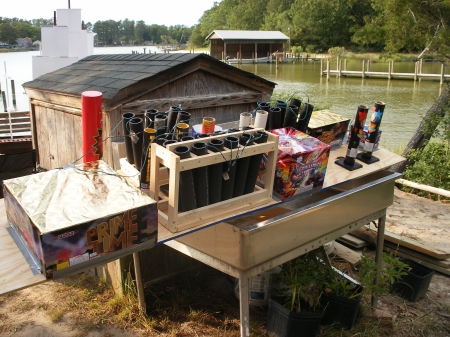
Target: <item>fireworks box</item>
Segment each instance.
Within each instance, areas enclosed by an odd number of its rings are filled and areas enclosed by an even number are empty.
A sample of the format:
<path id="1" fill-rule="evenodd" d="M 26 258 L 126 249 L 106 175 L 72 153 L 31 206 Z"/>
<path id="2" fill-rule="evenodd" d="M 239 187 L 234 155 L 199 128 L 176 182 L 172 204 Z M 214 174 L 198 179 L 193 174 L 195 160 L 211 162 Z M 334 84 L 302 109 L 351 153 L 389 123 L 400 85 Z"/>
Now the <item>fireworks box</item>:
<path id="1" fill-rule="evenodd" d="M 8 220 L 11 226 L 7 229 L 24 255 L 34 273 L 45 273 L 46 278 L 58 277 L 82 270 L 99 264 L 108 262 L 141 249 L 153 247 L 156 238 L 158 225 L 157 206 L 155 201 L 118 175 L 104 161 L 95 161 L 62 169 L 58 169 L 4 181 L 3 187 L 5 206 Z"/>
<path id="2" fill-rule="evenodd" d="M 310 120 L 307 127 L 307 133 L 311 136 L 316 138 L 323 142 L 332 146 L 337 146 L 341 144 L 346 134 L 349 125 L 350 119 L 340 115 L 334 113 L 328 110 L 321 110 L 313 112 Z"/>
<path id="3" fill-rule="evenodd" d="M 321 190 L 324 182 L 330 150 L 331 146 L 322 142 L 317 139 L 290 127 L 269 131 L 279 136 L 278 153 L 274 181 L 274 194 L 284 201 L 287 198 Z M 260 170 L 259 181 L 262 182 L 269 177 L 265 177 L 265 165 L 268 157 L 264 154 Z"/>

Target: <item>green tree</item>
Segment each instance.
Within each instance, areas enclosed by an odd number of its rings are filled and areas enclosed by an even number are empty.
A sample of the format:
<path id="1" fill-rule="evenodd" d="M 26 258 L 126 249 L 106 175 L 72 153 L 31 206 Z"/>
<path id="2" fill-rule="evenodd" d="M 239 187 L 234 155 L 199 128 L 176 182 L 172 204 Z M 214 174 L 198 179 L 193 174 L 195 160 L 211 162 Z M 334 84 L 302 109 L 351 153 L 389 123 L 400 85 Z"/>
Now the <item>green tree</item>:
<path id="1" fill-rule="evenodd" d="M 136 22 L 135 28 L 134 33 L 135 31 L 135 40 L 140 44 L 142 44 L 146 39 L 146 34 L 147 26 L 146 26 L 144 21 L 142 20 Z"/>
<path id="2" fill-rule="evenodd" d="M 120 27 L 121 36 L 124 41 L 129 45 L 130 41 L 134 40 L 135 21 L 126 19 L 121 22 Z"/>
<path id="3" fill-rule="evenodd" d="M 11 24 L 7 23 L 0 23 L 0 40 L 9 44 L 17 44 L 16 40 L 19 36 L 17 31 Z"/>

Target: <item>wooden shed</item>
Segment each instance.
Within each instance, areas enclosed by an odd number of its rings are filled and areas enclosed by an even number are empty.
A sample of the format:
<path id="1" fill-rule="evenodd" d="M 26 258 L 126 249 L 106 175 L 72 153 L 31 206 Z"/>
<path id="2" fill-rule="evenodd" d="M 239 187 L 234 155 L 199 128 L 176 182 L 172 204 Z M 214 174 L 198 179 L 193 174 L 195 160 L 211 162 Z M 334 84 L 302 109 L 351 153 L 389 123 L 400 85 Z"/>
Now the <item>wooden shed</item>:
<path id="1" fill-rule="evenodd" d="M 103 137 L 111 136 L 115 137 L 123 135 L 123 130 L 120 124 L 123 112 L 143 113 L 147 109 L 156 109 L 160 111 L 168 111 L 171 106 L 182 105 L 182 109 L 191 113 L 193 124 L 201 124 L 201 117 L 208 116 L 216 117 L 217 123 L 239 120 L 239 113 L 254 110 L 257 101 L 268 101 L 272 95 L 275 83 L 229 65 L 205 54 L 175 53 L 163 54 L 92 55 L 66 67 L 39 77 L 32 81 L 24 83 L 23 86 L 30 100 L 30 109 L 33 126 L 33 147 L 37 149 L 39 165 L 45 169 L 52 169 L 72 163 L 83 155 L 81 147 L 81 92 L 93 90 L 103 92 Z M 103 160 L 112 166 L 112 138 L 108 138 L 103 145 Z"/>
<path id="2" fill-rule="evenodd" d="M 210 41 L 210 55 L 215 58 L 221 60 L 225 60 L 226 58 L 239 59 L 256 59 L 260 57 L 267 57 L 273 53 L 286 51 L 286 44 L 289 40 L 289 37 L 279 31 L 254 31 L 232 30 L 213 30 L 205 39 Z"/>

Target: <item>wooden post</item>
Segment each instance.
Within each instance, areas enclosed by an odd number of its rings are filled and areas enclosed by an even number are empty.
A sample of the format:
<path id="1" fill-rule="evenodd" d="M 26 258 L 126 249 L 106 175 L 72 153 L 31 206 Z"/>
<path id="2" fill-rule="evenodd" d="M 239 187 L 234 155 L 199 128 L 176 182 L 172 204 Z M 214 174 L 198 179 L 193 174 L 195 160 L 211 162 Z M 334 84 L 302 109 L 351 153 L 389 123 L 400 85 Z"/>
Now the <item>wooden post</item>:
<path id="1" fill-rule="evenodd" d="M 392 61 L 392 63 L 391 72 L 394 73 L 394 61 Z"/>
<path id="2" fill-rule="evenodd" d="M 422 74 L 423 60 L 424 59 L 420 59 L 419 68 L 419 74 Z"/>
<path id="3" fill-rule="evenodd" d="M 224 53 L 222 50 L 222 61 L 224 61 L 225 60 Z"/>
<path id="4" fill-rule="evenodd" d="M 257 43 L 255 43 L 255 61 L 258 57 L 258 56 L 257 53 L 258 55 L 257 50 Z"/>
<path id="5" fill-rule="evenodd" d="M 415 62 L 415 68 L 414 77 L 414 81 L 417 81 L 418 65 L 418 62 Z"/>
<path id="6" fill-rule="evenodd" d="M 134 253 L 133 252 L 133 257 L 135 273 L 137 292 L 139 304 L 140 308 L 145 312 L 146 310 L 146 306 L 144 290 L 142 277 L 140 263 L 139 257 L 139 253 L 138 252 Z"/>
<path id="7" fill-rule="evenodd" d="M 342 60 L 339 60 L 339 77 L 343 76 L 342 75 Z"/>
<path id="8" fill-rule="evenodd" d="M 362 63 L 362 78 L 366 77 L 365 76 L 365 60 L 363 60 Z"/>
<path id="9" fill-rule="evenodd" d="M 253 51 L 252 54 L 253 63 L 257 63 L 256 62 L 255 56 Z"/>
<path id="10" fill-rule="evenodd" d="M 239 57 L 240 55 L 239 60 L 240 65 L 242 62 L 242 46 L 240 43 L 239 48 Z"/>
<path id="11" fill-rule="evenodd" d="M 444 63 L 442 63 L 441 66 L 441 72 L 440 85 L 443 85 L 445 77 Z"/>
<path id="12" fill-rule="evenodd" d="M 389 79 L 391 79 L 391 62 L 389 62 L 388 78 Z"/>
<path id="13" fill-rule="evenodd" d="M 237 56 L 238 64 L 240 63 L 240 56 L 239 52 L 237 52 Z"/>
<path id="14" fill-rule="evenodd" d="M 367 65 L 367 72 L 371 71 L 370 70 L 370 60 L 369 58 Z"/>
<path id="15" fill-rule="evenodd" d="M 330 61 L 331 60 L 327 59 L 327 81 L 329 81 L 330 77 Z"/>
<path id="16" fill-rule="evenodd" d="M 344 62 L 344 70 L 347 71 L 347 59 L 345 59 Z"/>
<path id="17" fill-rule="evenodd" d="M 278 69 L 278 53 L 277 51 L 275 55 L 276 63 L 276 69 Z"/>
<path id="18" fill-rule="evenodd" d="M 226 48 L 226 44 L 224 41 L 224 56 L 225 60 L 227 56 Z"/>
<path id="19" fill-rule="evenodd" d="M 321 59 L 320 66 L 320 76 L 323 76 L 323 59 Z"/>

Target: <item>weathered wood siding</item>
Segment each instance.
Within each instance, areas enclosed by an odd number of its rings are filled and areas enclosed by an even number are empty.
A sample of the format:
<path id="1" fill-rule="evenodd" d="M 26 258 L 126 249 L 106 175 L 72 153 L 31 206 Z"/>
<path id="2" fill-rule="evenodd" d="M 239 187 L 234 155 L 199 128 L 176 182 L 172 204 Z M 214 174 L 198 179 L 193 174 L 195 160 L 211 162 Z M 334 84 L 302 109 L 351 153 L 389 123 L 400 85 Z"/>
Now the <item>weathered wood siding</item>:
<path id="1" fill-rule="evenodd" d="M 77 159 L 82 156 L 81 139 L 81 110 L 71 109 L 66 107 L 33 100 L 32 102 L 36 126 L 37 140 L 37 148 L 39 152 L 39 162 L 41 167 L 48 170 L 64 166 L 72 163 Z"/>

